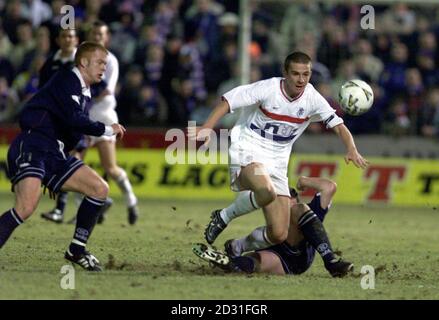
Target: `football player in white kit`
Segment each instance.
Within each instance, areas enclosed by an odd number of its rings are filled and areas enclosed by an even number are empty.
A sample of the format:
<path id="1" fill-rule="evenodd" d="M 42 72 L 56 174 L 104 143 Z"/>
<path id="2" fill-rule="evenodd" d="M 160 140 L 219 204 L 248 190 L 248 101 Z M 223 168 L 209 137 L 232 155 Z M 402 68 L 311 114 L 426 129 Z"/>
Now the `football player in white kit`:
<path id="1" fill-rule="evenodd" d="M 117 182 L 119 187 L 125 196 L 128 210 L 128 220 L 130 224 L 135 224 L 138 218 L 137 199 L 132 189 L 132 186 L 125 171 L 117 165 L 116 154 L 116 139 L 113 137 L 90 137 L 90 146 L 95 146 L 97 147 L 101 163 L 107 175 Z M 103 83 L 106 85 L 102 92 L 93 100 L 93 104 L 89 112 L 91 120 L 103 122 L 104 124 L 111 123 L 118 123 L 118 117 L 115 110 L 116 106 L 115 90 L 119 74 L 119 66 L 117 58 L 110 52 L 108 54 L 107 67 L 103 77 Z M 89 34 L 89 40 L 99 43 L 107 48 L 110 38 L 108 26 L 103 21 L 94 22 Z"/>
<path id="2" fill-rule="evenodd" d="M 245 238 L 226 241 L 225 246 L 226 252 L 232 256 L 239 256 L 244 252 L 266 248 L 272 245 L 281 243 L 287 239 L 290 216 L 288 209 L 290 195 L 288 182 L 287 171 L 292 146 L 311 122 L 323 121 L 327 128 L 333 128 L 346 147 L 347 151 L 345 158 L 346 163 L 353 162 L 356 167 L 365 168 L 368 163 L 357 150 L 352 135 L 328 103 L 309 82 L 311 75 L 311 58 L 303 52 L 295 52 L 286 57 L 284 64 L 284 78 L 277 77 L 237 87 L 224 94 L 221 101 L 215 108 L 204 125 L 193 129 L 189 128 L 188 138 L 209 141 L 209 132 L 226 113 L 241 110 L 241 114 L 231 133 L 231 144 L 229 148 L 229 163 L 231 187 L 233 191 L 239 192 L 236 199 L 228 208 L 212 211 L 211 220 L 205 231 L 206 241 L 211 245 L 231 220 L 259 208 L 263 209 L 267 226 L 257 228 Z M 328 252 L 328 248 L 322 248 L 319 252 L 326 264 L 336 260 L 332 252 Z M 314 218 L 310 217 L 310 223 Z"/>

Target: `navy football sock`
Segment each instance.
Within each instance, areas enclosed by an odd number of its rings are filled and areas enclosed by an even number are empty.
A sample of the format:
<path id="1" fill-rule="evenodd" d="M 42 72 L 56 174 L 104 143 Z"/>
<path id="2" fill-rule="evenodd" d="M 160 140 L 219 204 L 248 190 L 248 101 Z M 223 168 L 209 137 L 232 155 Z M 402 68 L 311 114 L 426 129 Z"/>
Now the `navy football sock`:
<path id="1" fill-rule="evenodd" d="M 63 191 L 58 194 L 58 195 L 56 203 L 56 209 L 59 210 L 60 214 L 63 214 L 66 205 L 68 194 L 68 193 Z"/>
<path id="2" fill-rule="evenodd" d="M 234 266 L 236 266 L 238 269 L 247 273 L 253 273 L 255 270 L 255 260 L 252 258 L 248 256 L 239 256 L 235 257 L 232 257 L 231 260 Z"/>
<path id="3" fill-rule="evenodd" d="M 323 224 L 317 216 L 311 209 L 302 215 L 298 222 L 299 227 L 303 234 L 305 238 L 321 256 L 325 264 L 330 263 L 335 257 L 330 243 L 326 232 L 324 228 Z"/>
<path id="4" fill-rule="evenodd" d="M 23 221 L 16 212 L 13 208 L 4 213 L 0 218 L 0 248 L 5 244 L 12 233 L 15 229 L 17 227 L 21 224 L 23 223 Z"/>
<path id="5" fill-rule="evenodd" d="M 105 202 L 105 200 L 93 198 L 94 197 L 85 196 L 78 210 L 77 217 L 75 232 L 73 238 L 72 242 L 69 248 L 70 252 L 75 255 L 81 254 L 84 252 L 86 244 L 95 225 L 97 221 L 98 213 Z"/>

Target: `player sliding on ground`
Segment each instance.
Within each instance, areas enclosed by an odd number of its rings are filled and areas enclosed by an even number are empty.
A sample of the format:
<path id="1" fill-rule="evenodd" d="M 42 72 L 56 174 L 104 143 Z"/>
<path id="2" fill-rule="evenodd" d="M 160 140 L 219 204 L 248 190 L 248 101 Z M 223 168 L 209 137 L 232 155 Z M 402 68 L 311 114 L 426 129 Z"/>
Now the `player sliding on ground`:
<path id="1" fill-rule="evenodd" d="M 353 270 L 353 264 L 337 258 L 333 255 L 331 245 L 323 225 L 323 221 L 329 210 L 334 195 L 336 191 L 336 184 L 330 180 L 322 178 L 316 178 L 300 177 L 296 186 L 299 191 L 310 188 L 318 191 L 308 204 L 300 203 L 297 193 L 294 189 L 289 190 L 291 194 L 290 207 L 290 222 L 287 240 L 280 244 L 256 251 L 249 252 L 242 256 L 236 255 L 232 252 L 223 253 L 206 244 L 196 244 L 193 248 L 194 253 L 201 258 L 228 271 L 252 273 L 257 272 L 282 275 L 287 274 L 300 274 L 308 270 L 314 259 L 316 249 L 322 257 L 326 268 L 333 277 L 342 277 Z M 335 263 L 327 263 L 326 255 L 332 255 Z M 234 240 L 238 246 L 246 241 L 246 238 Z"/>

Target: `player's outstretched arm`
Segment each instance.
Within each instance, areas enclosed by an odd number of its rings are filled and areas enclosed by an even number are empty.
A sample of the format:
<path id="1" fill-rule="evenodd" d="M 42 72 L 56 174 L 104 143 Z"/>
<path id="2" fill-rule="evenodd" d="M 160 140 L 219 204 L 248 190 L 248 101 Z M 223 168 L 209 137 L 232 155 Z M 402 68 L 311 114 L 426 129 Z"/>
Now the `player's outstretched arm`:
<path id="1" fill-rule="evenodd" d="M 209 142 L 211 130 L 215 127 L 218 122 L 224 115 L 228 113 L 230 109 L 227 101 L 223 100 L 214 108 L 204 125 L 200 127 L 188 127 L 188 138 L 193 140 L 206 141 L 203 143 L 207 144 Z"/>
<path id="2" fill-rule="evenodd" d="M 369 163 L 358 151 L 355 145 L 355 143 L 352 135 L 348 129 L 344 124 L 340 124 L 332 128 L 337 134 L 340 138 L 346 147 L 347 151 L 345 158 L 346 165 L 347 164 L 352 161 L 356 167 L 360 168 L 365 169 Z"/>
<path id="3" fill-rule="evenodd" d="M 321 204 L 322 208 L 327 208 L 335 194 L 337 189 L 337 186 L 335 182 L 331 180 L 326 178 L 301 176 L 298 180 L 296 186 L 297 190 L 302 191 L 306 189 L 311 188 L 317 190 L 320 194 Z"/>

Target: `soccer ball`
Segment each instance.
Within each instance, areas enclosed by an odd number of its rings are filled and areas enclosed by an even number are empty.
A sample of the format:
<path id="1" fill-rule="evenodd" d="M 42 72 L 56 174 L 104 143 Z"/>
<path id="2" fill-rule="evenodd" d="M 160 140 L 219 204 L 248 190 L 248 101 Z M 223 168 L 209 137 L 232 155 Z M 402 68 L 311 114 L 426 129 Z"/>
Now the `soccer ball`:
<path id="1" fill-rule="evenodd" d="M 340 89 L 339 94 L 339 102 L 342 109 L 345 113 L 356 116 L 364 113 L 368 111 L 371 107 L 373 103 L 374 97 L 372 89 L 369 84 L 361 80 L 355 79 L 354 80 L 350 80 L 344 83 Z"/>

